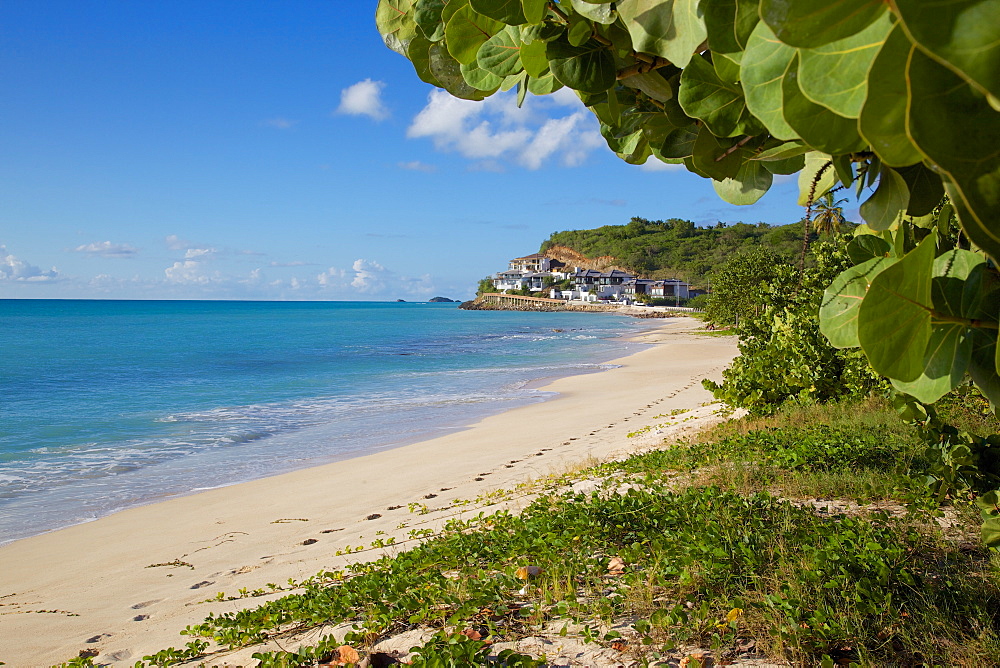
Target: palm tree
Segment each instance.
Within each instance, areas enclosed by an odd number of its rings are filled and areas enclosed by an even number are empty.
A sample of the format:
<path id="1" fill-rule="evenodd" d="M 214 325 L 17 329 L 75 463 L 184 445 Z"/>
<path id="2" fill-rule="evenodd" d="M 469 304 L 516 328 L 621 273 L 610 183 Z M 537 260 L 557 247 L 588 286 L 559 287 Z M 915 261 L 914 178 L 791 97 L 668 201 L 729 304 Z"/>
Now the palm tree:
<path id="1" fill-rule="evenodd" d="M 813 223 L 816 233 L 831 236 L 835 233 L 839 232 L 840 226 L 846 222 L 843 212 L 842 204 L 847 203 L 847 199 L 834 200 L 834 196 L 832 192 L 828 192 L 823 195 L 821 199 L 814 204 L 815 216 Z"/>

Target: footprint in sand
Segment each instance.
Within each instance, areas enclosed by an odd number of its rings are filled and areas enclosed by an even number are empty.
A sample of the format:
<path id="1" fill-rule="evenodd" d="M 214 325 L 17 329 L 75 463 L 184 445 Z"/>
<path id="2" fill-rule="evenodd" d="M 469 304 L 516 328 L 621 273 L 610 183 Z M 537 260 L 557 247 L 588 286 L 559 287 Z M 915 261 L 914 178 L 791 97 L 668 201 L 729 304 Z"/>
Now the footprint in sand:
<path id="1" fill-rule="evenodd" d="M 476 481 L 482 481 L 485 479 L 481 477 L 477 477 L 473 479 Z"/>
<path id="2" fill-rule="evenodd" d="M 337 529 L 329 529 L 321 531 L 320 533 L 326 534 L 344 530 L 343 528 L 339 528 Z M 399 508 L 402 506 L 397 506 L 395 507 L 389 509 L 394 509 Z"/>
<path id="3" fill-rule="evenodd" d="M 437 494 L 431 493 L 429 493 L 423 496 L 424 499 L 432 499 L 437 497 Z"/>
<path id="4" fill-rule="evenodd" d="M 381 514 L 375 513 L 368 515 L 365 520 L 373 520 L 377 519 L 381 517 Z"/>
<path id="5" fill-rule="evenodd" d="M 159 602 L 163 599 L 156 599 L 135 604 L 130 607 L 133 609 L 141 609 Z"/>
<path id="6" fill-rule="evenodd" d="M 316 543 L 319 541 L 316 539 L 306 539 L 300 544 L 305 545 L 311 545 Z"/>
<path id="7" fill-rule="evenodd" d="M 134 617 L 133 616 L 133 621 L 140 622 L 138 621 L 143 621 L 150 618 L 150 615 L 141 614 Z"/>
<path id="8" fill-rule="evenodd" d="M 106 633 L 102 633 L 89 638 L 84 642 L 91 644 L 99 642 L 104 638 L 111 637 L 111 634 Z"/>
<path id="9" fill-rule="evenodd" d="M 387 507 L 387 510 L 391 510 L 389 511 L 400 509 L 404 507 L 401 505 L 393 505 L 395 506 L 391 506 Z"/>
<path id="10" fill-rule="evenodd" d="M 442 492 L 449 491 L 454 488 L 442 488 L 438 491 Z"/>
<path id="11" fill-rule="evenodd" d="M 510 464 L 508 464 L 503 466 L 506 468 L 514 468 L 514 466 Z"/>
<path id="12" fill-rule="evenodd" d="M 207 581 L 202 581 L 191 586 L 190 589 L 199 589 L 203 587 L 208 586 L 215 583 L 205 580 Z"/>

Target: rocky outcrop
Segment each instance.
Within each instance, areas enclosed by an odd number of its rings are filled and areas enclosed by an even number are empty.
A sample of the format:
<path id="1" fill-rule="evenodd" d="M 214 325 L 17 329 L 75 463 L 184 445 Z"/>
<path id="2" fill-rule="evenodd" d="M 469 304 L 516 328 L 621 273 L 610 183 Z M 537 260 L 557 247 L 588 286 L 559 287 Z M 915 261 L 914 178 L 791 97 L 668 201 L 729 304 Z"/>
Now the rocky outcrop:
<path id="1" fill-rule="evenodd" d="M 589 258 L 571 248 L 560 245 L 553 245 L 543 252 L 546 257 L 562 262 L 569 267 L 580 267 L 584 269 L 591 269 L 601 271 L 616 269 L 628 272 L 628 269 L 617 264 L 617 258 L 610 256 L 601 256 L 594 258 Z"/>
<path id="2" fill-rule="evenodd" d="M 432 303 L 453 303 L 457 301 L 447 298 L 438 296 L 427 300 Z"/>

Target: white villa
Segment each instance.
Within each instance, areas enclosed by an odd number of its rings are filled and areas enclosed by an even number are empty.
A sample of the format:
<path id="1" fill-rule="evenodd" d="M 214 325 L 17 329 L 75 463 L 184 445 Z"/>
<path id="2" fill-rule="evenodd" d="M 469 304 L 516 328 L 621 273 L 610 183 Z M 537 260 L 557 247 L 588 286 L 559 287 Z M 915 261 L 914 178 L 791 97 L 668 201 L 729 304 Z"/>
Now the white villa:
<path id="1" fill-rule="evenodd" d="M 678 298 L 686 299 L 691 296 L 689 284 L 678 279 L 656 280 L 640 278 L 615 268 L 604 272 L 576 267 L 571 271 L 562 263 L 537 253 L 510 260 L 508 270 L 496 273 L 491 279 L 495 289 L 501 292 L 528 289 L 532 292 L 543 293 L 552 298 L 570 300 L 632 302 L 642 295 L 663 299 Z M 568 279 L 572 281 L 571 289 L 560 289 L 552 285 Z"/>

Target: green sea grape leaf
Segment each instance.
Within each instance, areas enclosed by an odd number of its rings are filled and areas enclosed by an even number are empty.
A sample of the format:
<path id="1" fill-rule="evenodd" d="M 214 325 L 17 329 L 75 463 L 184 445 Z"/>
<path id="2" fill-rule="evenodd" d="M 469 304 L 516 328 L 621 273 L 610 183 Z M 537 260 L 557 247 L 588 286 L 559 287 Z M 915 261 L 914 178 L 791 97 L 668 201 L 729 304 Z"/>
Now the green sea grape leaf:
<path id="1" fill-rule="evenodd" d="M 846 250 L 851 260 L 856 265 L 860 264 L 874 258 L 881 258 L 888 257 L 892 249 L 891 245 L 883 239 L 877 236 L 870 234 L 862 234 L 857 236 L 847 245 Z"/>
<path id="2" fill-rule="evenodd" d="M 480 68 L 499 77 L 512 76 L 522 71 L 523 67 L 520 56 L 521 46 L 518 29 L 512 25 L 494 35 L 481 46 L 478 52 L 476 60 Z"/>
<path id="3" fill-rule="evenodd" d="M 469 5 L 469 0 L 444 0 L 444 6 L 441 12 L 441 20 L 446 26 L 454 14 L 460 9 Z"/>
<path id="4" fill-rule="evenodd" d="M 480 100 L 484 99 L 488 95 L 483 91 L 479 90 L 468 84 L 461 72 L 461 64 L 450 56 L 444 41 L 432 42 L 428 50 L 428 64 L 431 72 L 438 81 L 440 85 L 452 95 L 461 99 Z"/>
<path id="5" fill-rule="evenodd" d="M 412 64 L 419 78 L 423 81 L 432 85 L 443 88 L 444 87 L 430 69 L 429 50 L 432 42 L 430 41 L 421 34 L 417 34 L 410 42 L 407 49 L 407 56 Z"/>
<path id="6" fill-rule="evenodd" d="M 700 0 L 699 8 L 703 15 L 710 47 L 713 54 L 741 52 L 745 50 L 751 34 L 759 20 L 759 0 Z"/>
<path id="7" fill-rule="evenodd" d="M 688 157 L 692 155 L 694 150 L 694 145 L 699 133 L 697 125 L 689 125 L 683 127 L 677 128 L 669 132 L 660 148 L 661 154 L 668 159 L 679 159 Z"/>
<path id="8" fill-rule="evenodd" d="M 736 205 L 748 205 L 756 202 L 770 189 L 773 179 L 772 173 L 766 166 L 772 163 L 763 163 L 751 160 L 746 160 L 740 165 L 735 178 L 727 178 L 721 181 L 713 180 L 713 186 L 717 194 L 728 203 Z"/>
<path id="9" fill-rule="evenodd" d="M 438 41 L 444 37 L 444 26 L 441 15 L 446 3 L 444 0 L 418 0 L 414 5 L 414 20 L 428 41 Z"/>
<path id="10" fill-rule="evenodd" d="M 972 319 L 980 318 L 980 311 L 983 294 L 983 270 L 985 266 L 985 258 L 980 254 L 960 249 L 954 249 L 936 258 L 934 265 L 934 277 L 932 281 L 932 302 L 936 311 L 948 315 Z"/>
<path id="11" fill-rule="evenodd" d="M 379 0 L 375 15 L 376 27 L 383 36 L 406 28 L 414 22 L 409 13 L 413 5 L 412 0 Z"/>
<path id="12" fill-rule="evenodd" d="M 474 10 L 486 16 L 511 26 L 521 25 L 527 22 L 524 14 L 522 8 L 521 0 L 469 0 L 470 4 Z"/>
<path id="13" fill-rule="evenodd" d="M 805 166 L 805 155 L 799 155 L 781 160 L 776 160 L 762 161 L 761 163 L 771 174 L 780 175 L 790 175 L 799 173 Z"/>
<path id="14" fill-rule="evenodd" d="M 913 396 L 923 403 L 933 403 L 960 383 L 964 378 L 971 360 L 973 341 L 969 328 L 962 323 L 939 322 L 932 316 L 932 332 L 924 358 L 924 371 L 916 380 L 908 382 L 894 380 L 893 384 L 896 388 Z M 947 315 L 965 318 L 974 318 L 978 316 L 982 294 L 981 290 L 985 260 L 981 255 L 969 251 L 956 249 L 937 257 L 933 264 L 933 277 L 931 283 L 931 300 L 935 311 Z"/>
<path id="15" fill-rule="evenodd" d="M 853 163 L 849 155 L 833 156 L 833 167 L 841 184 L 845 187 L 850 187 L 854 181 L 854 170 Z"/>
<path id="16" fill-rule="evenodd" d="M 913 250 L 874 277 L 859 309 L 857 325 L 859 342 L 874 370 L 889 378 L 905 382 L 916 380 L 924 370 L 924 356 L 931 333 L 931 282 L 937 236 L 933 231 Z"/>
<path id="17" fill-rule="evenodd" d="M 548 72 L 549 66 L 548 59 L 546 56 L 546 47 L 545 42 L 539 40 L 528 44 L 522 43 L 520 50 L 520 58 L 523 66 L 530 76 L 534 78 L 538 78 L 543 76 Z"/>
<path id="18" fill-rule="evenodd" d="M 573 15 L 570 20 L 570 26 L 567 32 L 567 38 L 570 44 L 574 46 L 581 46 L 593 37 L 593 28 L 591 23 L 578 15 Z"/>
<path id="19" fill-rule="evenodd" d="M 880 172 L 878 186 L 872 196 L 861 205 L 860 214 L 870 228 L 876 231 L 881 231 L 889 229 L 897 219 L 900 212 L 906 210 L 909 199 L 909 193 L 905 181 L 896 170 L 884 166 Z"/>
<path id="20" fill-rule="evenodd" d="M 798 83 L 798 56 L 792 61 L 781 83 L 782 97 L 782 111 L 786 121 L 803 141 L 817 150 L 833 155 L 847 154 L 863 150 L 867 144 L 858 133 L 856 119 L 846 118 L 810 101 L 804 96 Z"/>
<path id="21" fill-rule="evenodd" d="M 488 70 L 484 69 L 479 65 L 478 60 L 474 62 L 460 65 L 460 70 L 464 79 L 469 85 L 478 90 L 483 91 L 493 92 L 499 89 L 503 82 L 503 77 L 499 76 Z"/>
<path id="22" fill-rule="evenodd" d="M 910 58 L 908 74 L 914 103 L 910 105 L 909 130 L 914 143 L 933 164 L 940 169 L 946 181 L 946 188 L 958 212 L 961 225 L 971 240 L 995 259 L 1000 259 L 1000 143 L 1000 115 L 975 91 L 953 72 L 916 49 Z"/>
<path id="23" fill-rule="evenodd" d="M 529 77 L 527 85 L 528 91 L 535 95 L 546 95 L 556 91 L 563 87 L 555 78 L 551 73 L 547 73 L 541 77 Z"/>
<path id="24" fill-rule="evenodd" d="M 852 348 L 861 346 L 858 336 L 858 316 L 861 304 L 868 292 L 873 278 L 897 260 L 883 256 L 874 256 L 855 266 L 849 268 L 838 275 L 824 293 L 819 313 L 820 331 L 835 348 Z M 863 235 L 872 239 L 878 239 L 869 235 Z"/>
<path id="25" fill-rule="evenodd" d="M 796 50 L 782 43 L 764 22 L 760 22 L 755 27 L 749 39 L 748 45 L 741 62 L 740 76 L 747 106 L 752 114 L 757 117 L 774 137 L 785 140 L 799 139 L 799 135 L 785 120 L 782 104 L 782 81 L 796 54 Z"/>
<path id="26" fill-rule="evenodd" d="M 759 163 L 750 160 L 756 147 L 764 141 L 763 137 L 744 141 L 740 138 L 718 138 L 708 128 L 703 126 L 698 132 L 698 136 L 694 143 L 692 155 L 693 161 L 699 172 L 719 181 L 726 179 L 740 179 L 740 169 L 744 162 L 750 162 L 759 167 Z M 752 183 L 754 178 L 762 179 L 767 177 L 758 177 L 756 172 L 744 174 L 743 178 L 748 179 L 748 183 Z"/>
<path id="27" fill-rule="evenodd" d="M 886 9 L 886 3 L 881 0 L 827 0 L 820 2 L 813 0 L 761 0 L 760 17 L 783 43 L 796 47 L 814 48 L 858 33 L 877 19 Z"/>
<path id="28" fill-rule="evenodd" d="M 738 84 L 740 80 L 740 64 L 739 60 L 735 60 L 726 54 L 714 53 L 712 55 L 714 68 L 719 79 L 727 83 Z"/>
<path id="29" fill-rule="evenodd" d="M 906 126 L 907 110 L 910 94 L 906 73 L 906 69 L 913 46 L 898 23 L 892 30 L 875 58 L 869 71 L 867 96 L 859 116 L 859 132 L 887 166 L 901 167 L 920 162 L 923 157 L 909 137 Z"/>
<path id="30" fill-rule="evenodd" d="M 462 64 L 468 64 L 475 61 L 480 47 L 494 35 L 504 29 L 504 24 L 477 12 L 472 7 L 467 5 L 456 11 L 448 21 L 445 30 L 446 40 L 449 52 L 455 60 Z"/>
<path id="31" fill-rule="evenodd" d="M 665 78 L 658 71 L 654 70 L 649 72 L 636 74 L 620 80 L 623 85 L 640 90 L 651 98 L 661 102 L 666 102 L 674 98 L 674 94 L 673 89 Z"/>
<path id="32" fill-rule="evenodd" d="M 887 11 L 869 26 L 854 35 L 813 48 L 801 50 L 799 54 L 799 86 L 806 98 L 844 117 L 858 118 L 868 91 L 868 72 L 872 62 L 880 50 L 892 26 L 891 15 Z"/>
<path id="33" fill-rule="evenodd" d="M 984 92 L 1000 98 L 1000 0 L 941 0 L 934 2 L 923 0 L 896 0 L 894 4 L 902 24 L 918 46 L 929 55 L 963 77 Z"/>
<path id="34" fill-rule="evenodd" d="M 803 156 L 811 150 L 800 142 L 785 142 L 761 152 L 754 156 L 754 160 L 765 161 L 781 161 L 798 156 Z"/>
<path id="35" fill-rule="evenodd" d="M 912 396 L 922 403 L 932 404 L 956 387 L 964 378 L 970 363 L 973 345 L 972 338 L 965 327 L 954 323 L 933 326 L 924 356 L 922 373 L 915 380 L 906 382 L 896 379 L 890 380 L 896 389 Z"/>
<path id="36" fill-rule="evenodd" d="M 798 177 L 799 197 L 797 202 L 798 206 L 808 206 L 810 201 L 815 202 L 836 184 L 836 173 L 833 167 L 831 157 L 827 154 L 817 151 L 811 151 L 805 155 L 805 165 Z M 812 186 L 815 181 L 815 188 Z"/>
<path id="37" fill-rule="evenodd" d="M 997 330 L 988 330 L 980 328 L 972 328 L 971 335 L 973 348 L 969 368 L 969 373 L 973 381 L 990 402 L 995 413 L 1000 409 L 1000 376 L 996 362 L 997 354 Z"/>
<path id="38" fill-rule="evenodd" d="M 573 46 L 563 37 L 557 40 L 547 43 L 546 52 L 551 72 L 563 85 L 585 93 L 594 94 L 604 93 L 614 85 L 616 80 L 616 71 L 614 59 L 608 50 L 598 42 L 593 40 L 581 46 Z"/>
<path id="39" fill-rule="evenodd" d="M 940 177 L 920 162 L 910 166 L 896 169 L 906 184 L 909 194 L 909 200 L 905 215 L 913 217 L 921 217 L 931 213 L 940 203 L 944 193 L 944 187 Z"/>
<path id="40" fill-rule="evenodd" d="M 759 128 L 746 106 L 741 87 L 737 84 L 729 84 L 719 79 L 713 66 L 703 56 L 697 55 L 691 59 L 681 76 L 678 100 L 686 115 L 702 120 L 714 135 L 721 137 L 727 137 L 745 134 L 756 134 Z"/>
<path id="41" fill-rule="evenodd" d="M 686 67 L 692 56 L 707 36 L 705 25 L 697 8 L 698 0 L 621 0 L 616 7 L 631 36 L 635 51 L 662 56 L 680 68 Z"/>
<path id="42" fill-rule="evenodd" d="M 532 24 L 538 24 L 543 21 L 547 12 L 547 0 L 521 0 L 522 8 L 526 21 Z"/>
<path id="43" fill-rule="evenodd" d="M 611 2 L 597 4 L 588 2 L 585 0 L 572 0 L 572 5 L 578 14 L 592 21 L 603 24 L 610 24 L 615 22 L 618 16 L 617 10 L 615 10 Z"/>

